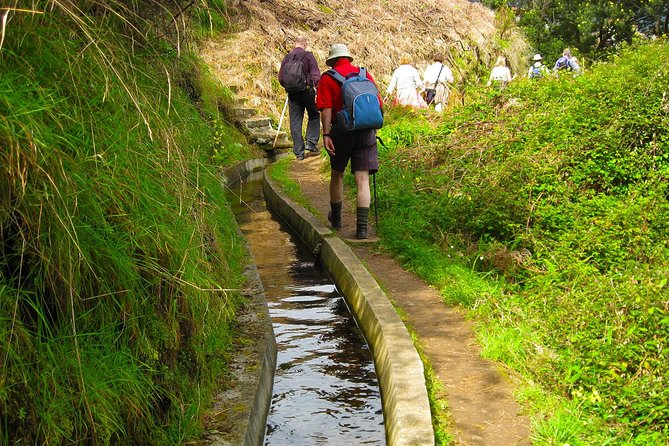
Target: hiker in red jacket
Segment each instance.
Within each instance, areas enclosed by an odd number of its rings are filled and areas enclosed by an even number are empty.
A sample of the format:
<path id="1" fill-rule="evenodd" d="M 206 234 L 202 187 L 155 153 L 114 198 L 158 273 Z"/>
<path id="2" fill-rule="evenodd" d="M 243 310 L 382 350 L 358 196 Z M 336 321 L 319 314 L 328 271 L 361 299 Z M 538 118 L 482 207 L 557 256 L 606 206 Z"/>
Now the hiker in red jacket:
<path id="1" fill-rule="evenodd" d="M 357 190 L 356 235 L 357 239 L 366 239 L 368 235 L 368 218 L 371 199 L 370 194 L 369 174 L 378 171 L 378 155 L 375 129 L 369 129 L 346 132 L 337 128 L 336 115 L 343 107 L 343 102 L 340 83 L 326 72 L 322 76 L 318 86 L 316 105 L 320 112 L 324 146 L 330 157 L 331 172 L 329 189 L 331 210 L 327 217 L 334 229 L 340 228 L 343 196 L 343 183 L 344 173 L 349 160 L 351 160 L 351 170 L 354 174 Z M 347 47 L 342 44 L 333 44 L 325 63 L 344 77 L 353 73 L 358 74 L 361 69 L 351 63 L 353 59 Z M 373 82 L 372 76 L 367 72 L 367 78 Z M 379 94 L 378 100 L 382 106 L 382 100 Z"/>

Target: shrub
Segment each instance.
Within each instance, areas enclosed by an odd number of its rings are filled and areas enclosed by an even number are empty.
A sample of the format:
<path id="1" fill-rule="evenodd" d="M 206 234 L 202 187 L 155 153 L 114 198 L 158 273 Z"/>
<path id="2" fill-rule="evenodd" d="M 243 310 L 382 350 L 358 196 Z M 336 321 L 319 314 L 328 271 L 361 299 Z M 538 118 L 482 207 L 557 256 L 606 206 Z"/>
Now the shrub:
<path id="1" fill-rule="evenodd" d="M 434 123 L 425 139 L 425 124 L 410 124 L 391 118 L 380 134 L 392 141 L 392 149 L 382 155 L 380 177 L 383 181 L 380 226 L 384 243 L 431 282 L 443 287 L 443 296 L 459 295 L 454 284 L 436 281 L 444 267 L 441 262 L 460 261 L 474 270 L 504 278 L 501 292 L 454 299 L 475 309 L 487 327 L 482 329 L 501 340 L 489 340 L 490 345 L 508 344 L 508 333 L 534 333 L 531 343 L 521 339 L 515 345 L 524 352 L 498 356 L 551 394 L 591 415 L 587 429 L 572 431 L 583 443 L 642 444 L 645 439 L 663 445 L 669 433 L 666 381 L 669 377 L 666 358 L 669 251 L 667 218 L 669 211 L 669 100 L 666 95 L 669 85 L 669 46 L 664 40 L 623 50 L 614 61 L 593 66 L 591 70 L 579 76 L 563 75 L 538 80 L 518 79 L 497 96 L 480 95 L 477 101 Z M 547 418 L 536 432 L 549 432 L 566 421 Z M 519 364 L 513 356 L 527 358 Z"/>

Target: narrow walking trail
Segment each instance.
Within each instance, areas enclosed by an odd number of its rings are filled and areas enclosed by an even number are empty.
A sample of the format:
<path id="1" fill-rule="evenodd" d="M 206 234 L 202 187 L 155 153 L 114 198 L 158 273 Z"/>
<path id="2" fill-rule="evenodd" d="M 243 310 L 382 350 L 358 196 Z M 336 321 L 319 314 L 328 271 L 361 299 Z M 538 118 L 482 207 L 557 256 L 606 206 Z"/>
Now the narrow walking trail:
<path id="1" fill-rule="evenodd" d="M 438 292 L 411 273 L 406 271 L 393 259 L 379 250 L 375 243 L 351 241 L 351 247 L 386 292 L 388 296 L 405 314 L 405 323 L 413 329 L 424 352 L 430 362 L 437 377 L 443 385 L 438 397 L 447 401 L 452 423 L 450 431 L 457 445 L 487 446 L 530 445 L 530 423 L 528 418 L 520 413 L 520 408 L 512 396 L 513 387 L 506 374 L 495 364 L 480 357 L 480 350 L 470 324 L 456 308 L 449 307 L 442 302 Z M 316 216 L 326 223 L 326 216 L 329 209 L 328 178 L 324 171 L 325 157 L 314 156 L 301 161 L 292 161 L 289 174 L 299 184 L 303 195 L 317 212 Z M 342 222 L 342 228 L 338 233 L 342 238 L 353 239 L 355 232 L 355 216 L 354 205 L 344 206 Z M 378 240 L 372 227 L 370 241 Z"/>

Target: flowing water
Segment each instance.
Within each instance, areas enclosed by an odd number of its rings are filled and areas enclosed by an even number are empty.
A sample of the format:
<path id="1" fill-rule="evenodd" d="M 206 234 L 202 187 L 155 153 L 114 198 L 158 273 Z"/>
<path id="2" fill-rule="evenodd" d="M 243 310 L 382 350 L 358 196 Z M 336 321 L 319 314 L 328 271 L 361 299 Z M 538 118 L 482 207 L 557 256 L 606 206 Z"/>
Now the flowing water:
<path id="1" fill-rule="evenodd" d="M 232 186 L 231 201 L 239 224 L 246 239 L 263 282 L 278 347 L 274 392 L 268 417 L 265 445 L 385 445 L 385 439 L 380 392 L 371 353 L 344 300 L 326 273 L 316 265 L 309 251 L 280 219 L 267 211 L 261 189 L 262 173 L 254 173 L 239 185 Z"/>

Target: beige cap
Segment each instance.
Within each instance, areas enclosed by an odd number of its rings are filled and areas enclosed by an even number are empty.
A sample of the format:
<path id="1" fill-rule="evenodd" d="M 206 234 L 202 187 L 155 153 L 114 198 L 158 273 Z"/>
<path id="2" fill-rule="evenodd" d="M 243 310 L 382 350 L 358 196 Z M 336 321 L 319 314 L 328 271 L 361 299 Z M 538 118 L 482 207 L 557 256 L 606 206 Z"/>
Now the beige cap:
<path id="1" fill-rule="evenodd" d="M 535 54 L 532 59 L 534 61 L 540 61 L 542 60 L 542 56 L 539 54 Z"/>
<path id="2" fill-rule="evenodd" d="M 328 56 L 325 62 L 327 66 L 332 66 L 336 58 L 347 57 L 352 62 L 353 58 L 345 44 L 333 44 L 330 48 Z"/>

